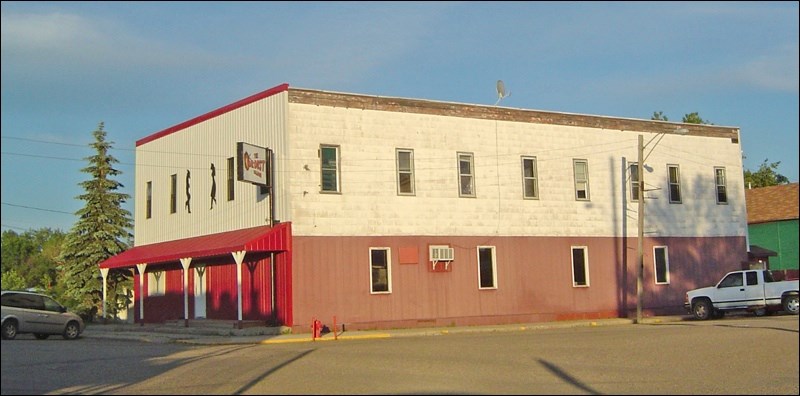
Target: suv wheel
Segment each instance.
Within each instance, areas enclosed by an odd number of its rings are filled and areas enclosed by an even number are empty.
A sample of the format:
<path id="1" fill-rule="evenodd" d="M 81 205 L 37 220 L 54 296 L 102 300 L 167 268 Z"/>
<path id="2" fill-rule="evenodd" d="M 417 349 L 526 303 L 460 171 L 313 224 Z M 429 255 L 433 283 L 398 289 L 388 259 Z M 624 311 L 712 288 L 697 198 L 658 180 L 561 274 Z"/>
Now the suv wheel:
<path id="1" fill-rule="evenodd" d="M 77 338 L 79 334 L 80 328 L 78 323 L 73 321 L 67 324 L 64 331 L 63 335 L 64 339 L 71 340 L 73 340 Z"/>
<path id="2" fill-rule="evenodd" d="M 2 324 L 2 339 L 6 339 L 10 340 L 15 338 L 17 334 L 17 329 L 18 331 L 16 320 L 10 319 Z"/>

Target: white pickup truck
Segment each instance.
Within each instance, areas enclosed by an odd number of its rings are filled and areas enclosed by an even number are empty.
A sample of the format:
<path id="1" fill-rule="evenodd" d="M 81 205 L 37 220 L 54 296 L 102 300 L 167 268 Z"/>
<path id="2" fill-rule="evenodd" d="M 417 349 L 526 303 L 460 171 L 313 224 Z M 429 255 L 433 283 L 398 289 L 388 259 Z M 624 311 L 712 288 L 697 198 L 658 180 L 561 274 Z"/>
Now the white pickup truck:
<path id="1" fill-rule="evenodd" d="M 701 288 L 688 291 L 685 298 L 684 306 L 697 320 L 704 320 L 714 317 L 722 317 L 726 311 L 739 310 L 745 310 L 753 312 L 759 317 L 769 312 L 783 310 L 796 316 L 800 308 L 798 301 L 798 280 L 784 281 L 775 281 L 770 270 L 742 270 L 727 273 L 715 286 Z"/>

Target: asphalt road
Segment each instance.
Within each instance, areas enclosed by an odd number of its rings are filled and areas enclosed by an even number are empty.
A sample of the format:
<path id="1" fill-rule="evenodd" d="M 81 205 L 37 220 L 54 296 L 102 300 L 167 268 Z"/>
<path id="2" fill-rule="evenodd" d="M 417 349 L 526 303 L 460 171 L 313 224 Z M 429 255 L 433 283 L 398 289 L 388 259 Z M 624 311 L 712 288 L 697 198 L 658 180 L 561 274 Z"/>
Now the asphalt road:
<path id="1" fill-rule="evenodd" d="M 787 394 L 798 395 L 799 370 L 798 316 L 785 315 L 765 317 L 734 317 L 702 322 L 690 321 L 654 324 L 542 329 L 514 332 L 465 334 L 266 345 L 222 345 L 200 346 L 84 338 L 72 342 L 53 337 L 44 341 L 24 336 L 2 342 L 2 394 Z"/>

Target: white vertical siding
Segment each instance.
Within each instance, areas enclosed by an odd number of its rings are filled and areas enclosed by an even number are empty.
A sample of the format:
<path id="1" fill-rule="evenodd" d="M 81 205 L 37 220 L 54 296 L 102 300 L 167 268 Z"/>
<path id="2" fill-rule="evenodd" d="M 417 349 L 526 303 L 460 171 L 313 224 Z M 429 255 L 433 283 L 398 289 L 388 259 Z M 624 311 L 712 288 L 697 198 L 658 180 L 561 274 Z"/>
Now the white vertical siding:
<path id="1" fill-rule="evenodd" d="M 287 148 L 286 127 L 287 95 L 284 91 L 143 144 L 136 149 L 136 170 L 135 174 L 137 197 L 135 204 L 135 244 L 140 245 L 269 224 L 269 200 L 267 195 L 261 195 L 257 186 L 243 182 L 235 182 L 235 200 L 227 201 L 227 158 L 236 157 L 236 143 L 240 141 L 272 149 L 276 157 L 275 188 L 278 193 L 275 202 L 275 218 L 283 220 L 288 217 L 287 201 L 284 195 L 286 179 L 282 170 L 286 165 Z M 169 214 L 170 174 L 177 174 L 177 213 Z M 146 184 L 150 180 L 153 186 L 152 218 L 146 220 Z M 216 169 L 216 203 L 211 210 L 212 177 L 210 167 L 213 162 Z M 186 209 L 186 170 L 190 171 L 191 214 Z"/>

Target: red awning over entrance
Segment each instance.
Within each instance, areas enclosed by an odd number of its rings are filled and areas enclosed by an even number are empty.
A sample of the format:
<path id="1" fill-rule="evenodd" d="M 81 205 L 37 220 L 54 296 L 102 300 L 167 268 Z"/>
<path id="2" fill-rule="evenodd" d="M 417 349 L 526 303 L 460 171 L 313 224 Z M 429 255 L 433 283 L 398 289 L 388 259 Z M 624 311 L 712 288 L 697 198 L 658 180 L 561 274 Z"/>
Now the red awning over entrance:
<path id="1" fill-rule="evenodd" d="M 280 223 L 274 226 L 263 226 L 195 237 L 134 247 L 99 263 L 99 268 L 119 268 L 132 267 L 138 264 L 149 264 L 171 262 L 190 257 L 195 258 L 227 255 L 237 251 L 259 252 L 286 251 L 291 249 L 291 232 L 290 223 Z"/>

